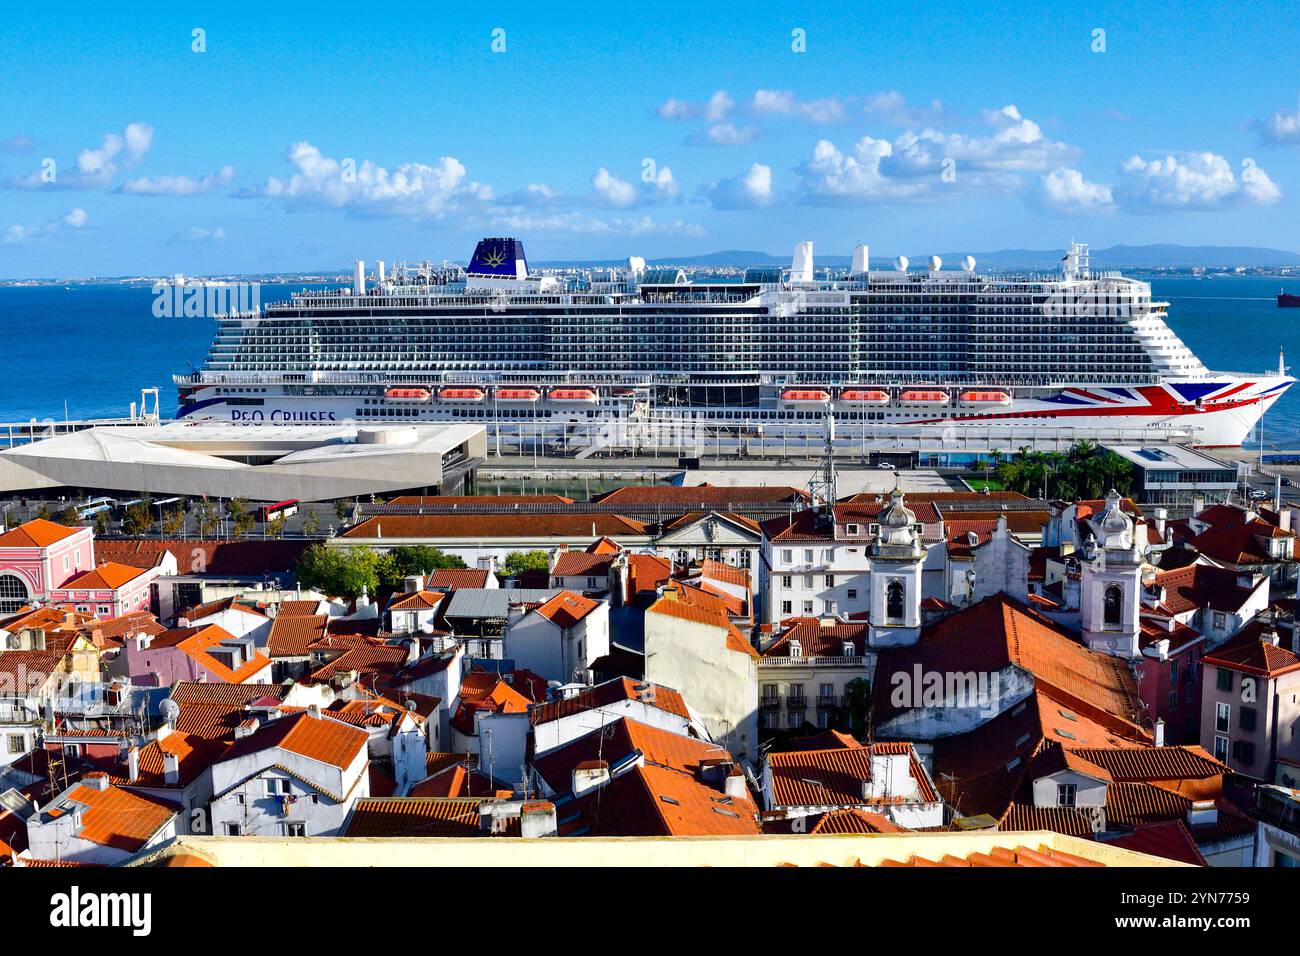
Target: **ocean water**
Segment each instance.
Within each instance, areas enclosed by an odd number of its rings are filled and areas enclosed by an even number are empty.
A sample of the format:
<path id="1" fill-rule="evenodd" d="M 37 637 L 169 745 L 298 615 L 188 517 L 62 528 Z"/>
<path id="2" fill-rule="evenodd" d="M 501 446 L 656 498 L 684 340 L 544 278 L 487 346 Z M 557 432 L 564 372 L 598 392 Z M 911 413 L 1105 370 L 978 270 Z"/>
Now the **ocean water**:
<path id="1" fill-rule="evenodd" d="M 144 387 L 158 386 L 164 416 L 176 412 L 176 393 L 170 377 L 201 365 L 215 326 L 211 319 L 155 318 L 152 309 L 154 297 L 149 288 L 114 285 L 79 285 L 70 287 L 0 287 L 0 422 L 54 419 L 123 416 Z M 1274 297 L 1284 283 L 1274 278 L 1222 277 L 1205 279 L 1177 278 L 1153 280 L 1154 297 L 1170 302 L 1169 324 L 1210 369 L 1256 374 L 1277 368 L 1279 347 L 1300 369 L 1300 310 L 1278 310 Z M 1264 421 L 1265 443 L 1284 448 L 1300 447 L 1300 390 L 1298 386 L 1281 399 Z M 284 299 L 299 286 L 262 286 L 262 302 Z M 1289 291 L 1300 293 L 1300 280 Z"/>

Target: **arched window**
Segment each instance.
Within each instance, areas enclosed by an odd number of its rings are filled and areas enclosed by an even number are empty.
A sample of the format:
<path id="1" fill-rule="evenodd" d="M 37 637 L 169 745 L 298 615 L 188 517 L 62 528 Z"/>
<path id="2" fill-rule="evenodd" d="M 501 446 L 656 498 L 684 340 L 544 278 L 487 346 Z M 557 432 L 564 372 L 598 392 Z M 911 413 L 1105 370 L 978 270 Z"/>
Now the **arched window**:
<path id="1" fill-rule="evenodd" d="M 1123 603 L 1122 590 L 1118 585 L 1111 585 L 1106 588 L 1104 599 L 1104 623 L 1110 625 L 1117 625 L 1121 623 L 1121 616 Z"/>
<path id="2" fill-rule="evenodd" d="M 898 580 L 892 580 L 887 584 L 886 593 L 886 616 L 890 621 L 904 620 L 904 584 Z"/>
<path id="3" fill-rule="evenodd" d="M 7 614 L 15 613 L 28 604 L 29 592 L 24 582 L 17 576 L 10 574 L 1 574 L 0 579 L 0 613 Z"/>

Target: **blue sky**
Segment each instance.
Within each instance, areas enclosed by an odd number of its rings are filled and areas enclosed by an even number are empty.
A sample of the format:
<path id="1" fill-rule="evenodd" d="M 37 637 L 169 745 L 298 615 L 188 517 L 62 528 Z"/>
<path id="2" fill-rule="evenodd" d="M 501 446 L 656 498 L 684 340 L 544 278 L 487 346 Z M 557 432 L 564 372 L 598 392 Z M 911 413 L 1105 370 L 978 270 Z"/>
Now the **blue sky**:
<path id="1" fill-rule="evenodd" d="M 823 13 L 758 2 L 737 15 L 679 3 L 532 6 L 280 4 L 137 5 L 127 12 L 76 3 L 13 6 L 0 40 L 0 277 L 344 269 L 351 259 L 465 258 L 479 234 L 513 234 L 525 238 L 531 259 L 650 257 L 744 247 L 784 254 L 797 239 L 812 239 L 818 252 L 844 254 L 863 240 L 879 255 L 1059 247 L 1073 237 L 1094 243 L 1250 244 L 1300 250 L 1294 203 L 1300 188 L 1300 79 L 1287 67 L 1300 36 L 1292 6 L 1264 3 L 1187 13 L 1181 5 L 930 4 L 922 17 L 915 7 L 843 4 Z M 206 52 L 192 51 L 194 29 L 203 29 Z M 492 50 L 497 29 L 504 31 L 504 52 Z"/>

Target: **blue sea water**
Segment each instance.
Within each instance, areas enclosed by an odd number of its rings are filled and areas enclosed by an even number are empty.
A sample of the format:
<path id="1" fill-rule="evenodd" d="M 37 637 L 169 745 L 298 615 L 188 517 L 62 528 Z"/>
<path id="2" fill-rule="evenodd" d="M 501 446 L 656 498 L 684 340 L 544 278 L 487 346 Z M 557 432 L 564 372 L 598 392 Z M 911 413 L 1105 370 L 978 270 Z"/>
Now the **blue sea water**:
<path id="1" fill-rule="evenodd" d="M 149 288 L 114 285 L 77 285 L 70 287 L 1 287 L 0 295 L 0 422 L 57 419 L 69 418 L 124 416 L 143 387 L 160 387 L 163 415 L 175 413 L 177 395 L 170 376 L 201 365 L 215 327 L 211 319 L 153 317 L 153 294 Z M 1169 324 L 1210 369 L 1256 374 L 1277 368 L 1279 347 L 1300 366 L 1300 310 L 1279 310 L 1274 298 L 1282 283 L 1273 277 L 1155 278 L 1153 295 L 1170 303 Z M 1265 441 L 1272 446 L 1293 448 L 1300 445 L 1300 390 L 1298 386 L 1281 399 L 1265 420 Z M 283 299 L 300 286 L 262 285 L 262 302 Z M 1300 294 L 1300 281 L 1289 290 Z"/>

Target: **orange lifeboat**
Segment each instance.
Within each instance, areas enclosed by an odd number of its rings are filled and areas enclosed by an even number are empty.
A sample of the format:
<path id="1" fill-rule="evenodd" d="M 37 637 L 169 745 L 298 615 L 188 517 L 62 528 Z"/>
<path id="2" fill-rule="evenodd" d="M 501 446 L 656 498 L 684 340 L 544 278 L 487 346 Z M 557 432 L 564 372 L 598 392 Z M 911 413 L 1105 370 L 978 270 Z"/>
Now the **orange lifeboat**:
<path id="1" fill-rule="evenodd" d="M 1006 406 L 1012 404 L 1012 398 L 1008 393 L 1001 391 L 967 391 L 960 394 L 960 404 L 971 406 L 984 406 L 991 405 Z"/>
<path id="2" fill-rule="evenodd" d="M 901 393 L 900 400 L 904 405 L 938 406 L 943 406 L 948 404 L 950 400 L 946 392 L 934 390 L 908 390 Z"/>
<path id="3" fill-rule="evenodd" d="M 633 388 L 622 387 L 613 389 L 612 394 L 614 398 L 625 398 L 634 397 L 637 391 Z"/>
<path id="4" fill-rule="evenodd" d="M 846 404 L 857 405 L 883 406 L 889 404 L 890 398 L 887 392 L 879 390 L 847 389 L 840 393 L 839 401 Z"/>
<path id="5" fill-rule="evenodd" d="M 541 395 L 540 390 L 533 388 L 497 388 L 494 395 L 497 402 L 524 403 L 530 403 L 538 401 Z"/>
<path id="6" fill-rule="evenodd" d="M 391 387 L 385 390 L 385 397 L 393 401 L 412 402 L 427 402 L 431 396 L 431 392 L 424 388 L 400 387 Z"/>
<path id="7" fill-rule="evenodd" d="M 475 387 L 451 387 L 441 389 L 438 394 L 439 401 L 449 402 L 468 402 L 475 403 L 484 401 L 486 394 L 483 389 Z"/>
<path id="8" fill-rule="evenodd" d="M 547 398 L 550 402 L 565 404 L 595 404 L 599 399 L 595 391 L 585 388 L 556 388 L 549 391 Z"/>
<path id="9" fill-rule="evenodd" d="M 787 389 L 781 393 L 781 401 L 789 404 L 800 405 L 826 405 L 830 399 L 830 395 L 827 391 L 816 389 Z"/>

